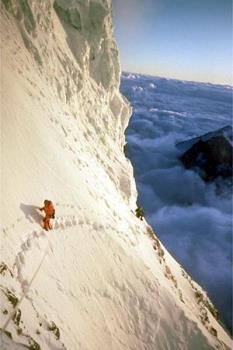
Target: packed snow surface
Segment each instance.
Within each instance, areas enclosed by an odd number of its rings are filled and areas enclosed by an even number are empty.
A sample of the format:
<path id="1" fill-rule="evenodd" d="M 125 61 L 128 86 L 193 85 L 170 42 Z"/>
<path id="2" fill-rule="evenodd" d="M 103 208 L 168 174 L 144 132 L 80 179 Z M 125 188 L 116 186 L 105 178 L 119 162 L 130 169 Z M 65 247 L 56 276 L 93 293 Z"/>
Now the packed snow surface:
<path id="1" fill-rule="evenodd" d="M 123 155 L 124 133 L 130 114 L 129 104 L 119 91 L 119 77 L 120 71 L 116 46 L 112 36 L 111 5 L 109 1 L 47 0 L 25 1 L 3 0 L 1 10 L 2 68 L 1 116 L 2 120 L 1 181 L 1 245 L 0 286 L 1 301 L 0 318 L 1 330 L 0 344 L 2 350 L 15 349 L 120 350 L 153 350 L 176 349 L 185 350 L 230 349 L 231 339 L 219 323 L 217 312 L 205 293 L 187 274 L 165 249 L 146 222 L 138 220 L 134 213 L 137 197 L 131 164 Z M 43 205 L 44 198 L 54 201 L 56 212 L 53 230 L 48 232 L 42 229 L 42 215 L 38 208 Z"/>
<path id="2" fill-rule="evenodd" d="M 227 327 L 232 328 L 232 191 L 228 186 L 224 187 L 219 181 L 207 185 L 195 171 L 185 169 L 178 157 L 203 135 L 203 141 L 213 136 L 224 135 L 228 141 L 232 143 L 232 90 L 231 86 L 225 86 L 183 81 L 125 73 L 122 77 L 121 91 L 127 96 L 133 107 L 133 113 L 127 132 L 127 155 L 133 163 L 139 194 L 139 201 L 144 208 L 148 220 L 164 244 L 198 281 L 206 288 L 220 310 Z M 152 84 L 157 89 L 152 89 Z"/>

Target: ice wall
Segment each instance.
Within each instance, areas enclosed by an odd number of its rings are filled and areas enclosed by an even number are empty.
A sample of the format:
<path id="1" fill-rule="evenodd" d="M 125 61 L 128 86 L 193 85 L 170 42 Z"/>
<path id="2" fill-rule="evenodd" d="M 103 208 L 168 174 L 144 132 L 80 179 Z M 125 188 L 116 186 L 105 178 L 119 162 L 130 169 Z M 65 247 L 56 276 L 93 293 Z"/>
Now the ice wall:
<path id="1" fill-rule="evenodd" d="M 4 14 L 2 26 L 5 35 L 2 36 L 4 40 L 8 28 L 13 27 L 18 39 L 18 48 L 23 47 L 17 53 L 18 64 L 22 64 L 23 74 L 29 76 L 31 71 L 38 76 L 38 86 L 40 81 L 50 86 L 52 92 L 65 107 L 70 116 L 86 126 L 86 133 L 79 137 L 91 138 L 95 142 L 96 152 L 90 151 L 97 156 L 99 162 L 109 159 L 104 168 L 121 192 L 126 201 L 134 203 L 136 194 L 134 181 L 132 181 L 132 169 L 130 163 L 124 158 L 116 156 L 117 153 L 122 151 L 125 141 L 124 131 L 127 125 L 131 112 L 129 104 L 119 92 L 120 68 L 118 53 L 114 39 L 111 16 L 111 2 L 104 0 L 93 0 L 89 1 L 75 0 L 40 0 L 36 1 L 24 0 L 3 0 L 2 7 Z M 115 156 L 117 157 L 118 171 L 112 172 L 112 163 Z M 9 44 L 5 46 L 5 53 L 11 55 Z M 25 51 L 27 57 L 25 62 Z M 13 33 L 8 33 L 9 37 Z"/>

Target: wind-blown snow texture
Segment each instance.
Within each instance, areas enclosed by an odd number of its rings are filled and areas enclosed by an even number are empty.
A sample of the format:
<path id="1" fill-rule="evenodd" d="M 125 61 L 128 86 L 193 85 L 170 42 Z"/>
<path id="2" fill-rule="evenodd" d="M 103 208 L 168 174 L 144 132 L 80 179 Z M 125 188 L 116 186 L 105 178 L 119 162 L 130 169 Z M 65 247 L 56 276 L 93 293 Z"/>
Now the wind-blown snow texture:
<path id="1" fill-rule="evenodd" d="M 231 189 L 227 188 L 225 193 L 219 194 L 215 184 L 207 184 L 193 171 L 184 169 L 178 158 L 179 151 L 174 144 L 232 124 L 232 88 L 228 86 L 195 83 L 129 74 L 125 73 L 122 77 L 121 90 L 128 98 L 133 106 L 133 116 L 127 130 L 127 153 L 133 164 L 139 192 L 139 200 L 145 209 L 146 217 L 166 246 L 198 281 L 205 287 L 221 311 L 224 320 L 231 328 L 232 312 L 232 207 Z"/>
<path id="2" fill-rule="evenodd" d="M 137 219 L 134 214 L 137 196 L 131 163 L 124 157 L 123 148 L 125 141 L 124 132 L 130 116 L 130 106 L 119 90 L 120 69 L 117 50 L 112 34 L 111 3 L 106 0 L 55 0 L 3 0 L 1 9 L 2 69 L 2 142 L 1 207 L 0 326 L 1 330 L 0 349 L 25 349 L 110 350 L 163 350 L 230 349 L 231 340 L 218 321 L 217 312 L 203 290 L 191 279 L 152 233 L 148 224 Z M 48 233 L 41 228 L 42 216 L 38 208 L 45 198 L 53 200 L 56 210 L 53 230 Z"/>

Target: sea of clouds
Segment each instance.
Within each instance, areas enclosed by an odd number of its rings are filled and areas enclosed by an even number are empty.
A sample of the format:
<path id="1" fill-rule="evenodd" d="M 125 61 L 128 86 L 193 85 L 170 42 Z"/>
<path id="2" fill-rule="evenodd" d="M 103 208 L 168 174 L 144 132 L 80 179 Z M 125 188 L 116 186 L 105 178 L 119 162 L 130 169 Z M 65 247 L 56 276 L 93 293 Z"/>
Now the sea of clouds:
<path id="1" fill-rule="evenodd" d="M 122 76 L 121 91 L 128 99 L 133 107 L 133 114 L 126 132 L 127 138 L 127 145 L 126 152 L 133 165 L 139 194 L 139 204 L 143 206 L 146 218 L 166 247 L 195 279 L 206 289 L 209 295 L 218 307 L 227 326 L 231 327 L 232 311 L 232 198 L 230 189 L 220 192 L 215 183 L 205 183 L 194 171 L 185 169 L 178 159 L 179 152 L 175 145 L 179 142 L 195 137 L 222 127 L 232 124 L 232 87 L 203 83 L 189 82 L 125 73 Z"/>

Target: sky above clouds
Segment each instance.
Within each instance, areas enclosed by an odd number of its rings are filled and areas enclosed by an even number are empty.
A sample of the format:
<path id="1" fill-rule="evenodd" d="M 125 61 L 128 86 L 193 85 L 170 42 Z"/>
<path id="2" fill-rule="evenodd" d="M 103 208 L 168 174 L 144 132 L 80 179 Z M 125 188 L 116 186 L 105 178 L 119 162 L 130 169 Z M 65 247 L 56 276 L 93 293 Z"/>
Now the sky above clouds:
<path id="1" fill-rule="evenodd" d="M 232 0 L 226 0 L 138 0 L 112 0 L 115 35 L 120 53 L 121 66 L 124 71 L 143 73 L 158 76 L 188 80 L 227 84 L 232 84 Z"/>

